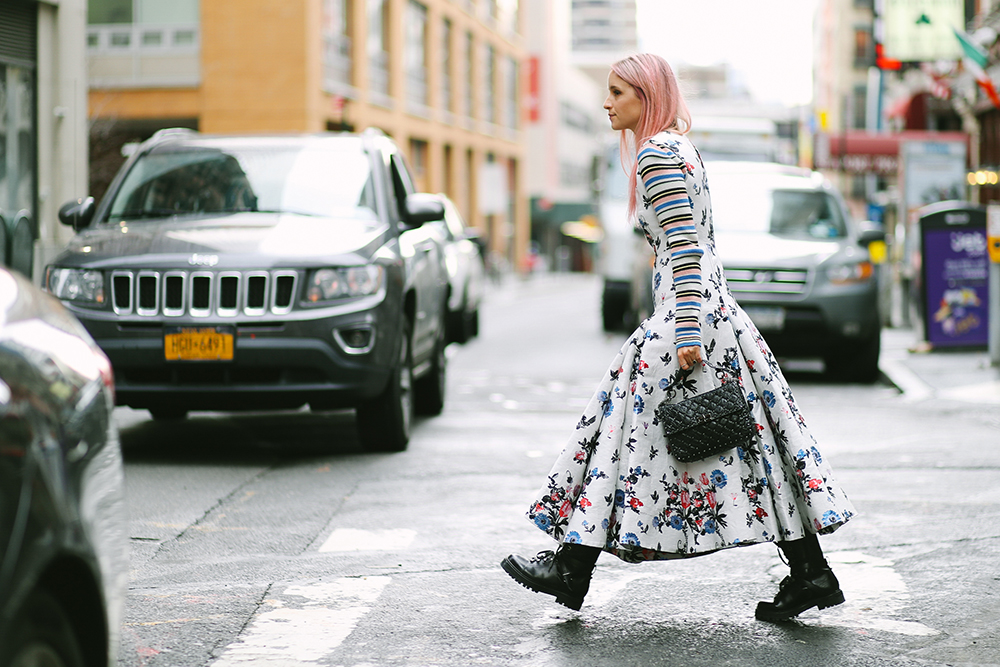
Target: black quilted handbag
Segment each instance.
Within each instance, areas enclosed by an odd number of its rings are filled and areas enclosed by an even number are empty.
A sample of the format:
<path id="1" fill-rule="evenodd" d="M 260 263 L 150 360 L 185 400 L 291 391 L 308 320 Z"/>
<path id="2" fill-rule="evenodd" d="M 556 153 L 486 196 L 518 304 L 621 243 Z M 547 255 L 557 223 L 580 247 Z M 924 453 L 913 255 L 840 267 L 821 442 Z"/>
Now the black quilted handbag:
<path id="1" fill-rule="evenodd" d="M 676 403 L 661 402 L 654 412 L 662 425 L 667 441 L 668 453 L 679 461 L 692 462 L 708 458 L 749 442 L 756 436 L 757 428 L 748 403 L 738 382 L 738 372 L 722 365 L 715 370 L 729 372 L 733 376 L 719 387 Z"/>

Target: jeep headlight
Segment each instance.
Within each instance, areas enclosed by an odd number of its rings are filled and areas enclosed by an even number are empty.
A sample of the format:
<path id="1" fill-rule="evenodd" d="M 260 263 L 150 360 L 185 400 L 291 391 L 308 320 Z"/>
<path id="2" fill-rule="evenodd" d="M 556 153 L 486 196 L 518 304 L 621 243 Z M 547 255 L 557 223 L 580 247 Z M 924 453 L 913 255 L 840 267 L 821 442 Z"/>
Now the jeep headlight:
<path id="1" fill-rule="evenodd" d="M 838 284 L 848 284 L 864 282 L 870 279 L 874 273 L 874 269 L 872 263 L 867 261 L 852 263 L 830 267 L 827 271 L 827 276 L 831 283 Z"/>
<path id="2" fill-rule="evenodd" d="M 312 303 L 377 294 L 382 287 L 383 279 L 383 270 L 381 266 L 375 265 L 364 266 L 320 269 L 313 272 L 307 285 L 306 298 Z"/>
<path id="3" fill-rule="evenodd" d="M 97 270 L 91 270 L 49 267 L 46 276 L 46 286 L 49 292 L 61 300 L 67 300 L 103 304 L 105 300 L 104 281 L 102 272 Z"/>

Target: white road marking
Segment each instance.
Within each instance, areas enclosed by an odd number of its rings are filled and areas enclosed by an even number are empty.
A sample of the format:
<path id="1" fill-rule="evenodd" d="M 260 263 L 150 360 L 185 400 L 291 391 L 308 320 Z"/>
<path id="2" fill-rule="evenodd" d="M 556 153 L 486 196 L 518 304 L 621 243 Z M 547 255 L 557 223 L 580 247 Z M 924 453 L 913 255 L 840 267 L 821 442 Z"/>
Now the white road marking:
<path id="1" fill-rule="evenodd" d="M 396 529 L 371 531 L 356 529 L 336 529 L 319 548 L 321 552 L 383 551 L 407 549 L 415 538 L 417 531 L 408 529 Z"/>
<path id="2" fill-rule="evenodd" d="M 912 636 L 933 636 L 941 633 L 919 621 L 897 620 L 908 605 L 910 597 L 906 584 L 900 575 L 894 570 L 892 561 L 857 552 L 844 551 L 827 553 L 827 558 L 836 572 L 847 601 L 843 605 L 819 612 L 819 625 L 877 630 Z"/>
<path id="3" fill-rule="evenodd" d="M 799 616 L 803 623 L 816 626 L 874 630 L 910 636 L 935 636 L 941 632 L 917 621 L 907 620 L 906 615 L 910 602 L 910 596 L 905 581 L 893 568 L 893 561 L 857 552 L 827 552 L 827 559 L 835 570 L 846 598 L 845 604 L 820 611 L 812 609 Z M 663 572 L 630 572 L 616 568 L 599 568 L 593 580 L 581 613 L 586 614 L 590 611 L 624 598 L 630 599 L 636 594 L 634 589 L 625 593 L 637 580 L 646 580 L 643 585 L 648 586 L 674 580 L 676 576 Z M 533 629 L 539 630 L 563 623 L 578 616 L 575 612 L 555 606 L 546 610 L 532 622 Z M 780 564 L 775 567 L 776 578 L 783 578 L 787 573 L 787 565 Z M 736 623 L 744 623 L 751 620 L 741 616 Z"/>
<path id="4" fill-rule="evenodd" d="M 295 667 L 313 665 L 331 654 L 353 631 L 359 622 L 370 610 L 369 604 L 375 601 L 391 580 L 388 576 L 345 578 L 317 584 L 288 586 L 279 599 L 269 599 L 264 602 L 272 608 L 259 614 L 237 642 L 228 647 L 212 667 L 240 667 L 251 664 L 257 667 Z"/>
<path id="5" fill-rule="evenodd" d="M 938 391 L 938 397 L 945 399 L 962 401 L 976 403 L 984 403 L 1000 405 L 1000 382 L 994 381 L 975 385 L 970 385 L 952 388 Z"/>

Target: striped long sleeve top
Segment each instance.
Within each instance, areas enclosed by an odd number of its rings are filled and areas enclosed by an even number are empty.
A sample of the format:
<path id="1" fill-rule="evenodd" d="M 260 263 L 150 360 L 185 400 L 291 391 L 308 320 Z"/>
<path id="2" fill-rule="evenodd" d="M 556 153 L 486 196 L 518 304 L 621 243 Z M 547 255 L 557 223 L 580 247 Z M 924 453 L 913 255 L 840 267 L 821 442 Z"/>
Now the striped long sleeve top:
<path id="1" fill-rule="evenodd" d="M 685 182 L 686 168 L 684 160 L 675 153 L 647 141 L 638 152 L 638 175 L 645 191 L 644 204 L 655 212 L 658 223 L 665 233 L 676 298 L 676 347 L 701 346 L 701 332 L 700 313 L 702 304 L 701 259 L 704 250 L 699 245 L 692 204 Z"/>

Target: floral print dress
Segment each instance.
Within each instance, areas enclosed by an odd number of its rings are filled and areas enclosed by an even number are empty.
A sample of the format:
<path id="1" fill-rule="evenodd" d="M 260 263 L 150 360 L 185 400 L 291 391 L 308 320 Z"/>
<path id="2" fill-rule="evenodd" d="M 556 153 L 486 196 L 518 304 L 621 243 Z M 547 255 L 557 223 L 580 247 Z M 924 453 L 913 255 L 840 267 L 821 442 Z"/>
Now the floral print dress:
<path id="1" fill-rule="evenodd" d="M 709 186 L 699 153 L 685 136 L 663 131 L 639 148 L 637 185 L 638 223 L 656 254 L 653 279 L 654 311 L 624 343 L 527 513 L 530 520 L 558 541 L 599 547 L 629 562 L 695 556 L 734 546 L 801 538 L 808 532 L 831 533 L 853 516 L 854 510 L 820 452 L 765 341 L 731 294 L 715 251 Z M 727 380 L 740 382 L 757 424 L 758 437 L 743 446 L 708 459 L 685 464 L 672 457 L 654 410 L 661 401 L 675 402 L 712 389 Z M 700 344 L 706 365 L 693 371 L 682 371 L 677 360 L 678 347 Z"/>

